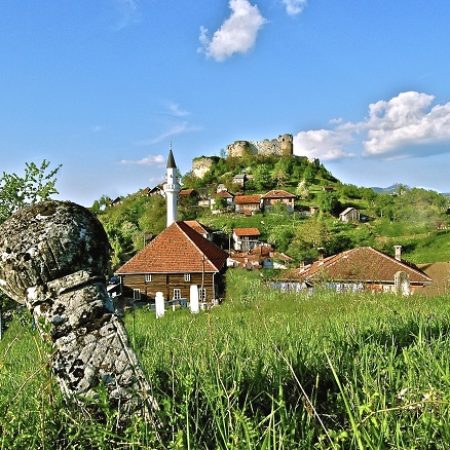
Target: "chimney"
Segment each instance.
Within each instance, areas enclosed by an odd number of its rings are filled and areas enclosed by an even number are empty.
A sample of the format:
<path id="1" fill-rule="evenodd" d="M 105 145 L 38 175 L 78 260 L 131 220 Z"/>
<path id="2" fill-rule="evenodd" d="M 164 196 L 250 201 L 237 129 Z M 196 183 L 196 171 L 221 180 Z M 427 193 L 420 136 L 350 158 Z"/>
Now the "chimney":
<path id="1" fill-rule="evenodd" d="M 402 251 L 402 246 L 400 245 L 396 245 L 394 246 L 395 254 L 395 259 L 399 261 L 401 261 Z"/>

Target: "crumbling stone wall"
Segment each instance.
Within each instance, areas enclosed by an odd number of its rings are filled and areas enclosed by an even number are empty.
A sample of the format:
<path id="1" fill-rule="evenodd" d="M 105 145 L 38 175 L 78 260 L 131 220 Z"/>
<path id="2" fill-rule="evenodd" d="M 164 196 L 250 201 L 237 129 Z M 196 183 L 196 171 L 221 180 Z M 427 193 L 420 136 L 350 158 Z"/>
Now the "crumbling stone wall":
<path id="1" fill-rule="evenodd" d="M 192 162 L 192 173 L 198 178 L 203 178 L 206 174 L 211 168 L 214 164 L 215 162 L 214 158 L 208 157 L 203 157 L 199 158 L 195 158 Z"/>
<path id="2" fill-rule="evenodd" d="M 283 134 L 274 139 L 267 139 L 260 141 L 235 141 L 234 143 L 227 146 L 227 155 L 230 157 L 242 157 L 247 152 L 255 154 L 270 155 L 289 156 L 293 155 L 293 138 L 292 134 Z"/>

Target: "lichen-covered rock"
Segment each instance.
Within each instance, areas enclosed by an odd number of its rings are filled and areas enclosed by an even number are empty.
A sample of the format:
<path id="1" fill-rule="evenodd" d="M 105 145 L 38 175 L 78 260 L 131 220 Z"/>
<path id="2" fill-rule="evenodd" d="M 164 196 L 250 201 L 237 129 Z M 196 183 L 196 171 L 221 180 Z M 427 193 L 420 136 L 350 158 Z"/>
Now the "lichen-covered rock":
<path id="1" fill-rule="evenodd" d="M 156 411 L 156 405 L 149 393 L 150 387 L 129 344 L 123 325 L 114 313 L 108 310 L 106 306 L 109 302 L 105 284 L 110 249 L 106 234 L 99 221 L 85 208 L 69 202 L 47 201 L 19 211 L 0 226 L 0 287 L 12 298 L 21 303 L 25 303 L 31 311 L 42 333 L 51 339 L 54 348 L 52 355 L 52 368 L 65 395 L 78 401 L 95 400 L 100 385 L 104 386 L 109 397 L 111 407 L 118 408 L 123 419 L 139 411 Z"/>

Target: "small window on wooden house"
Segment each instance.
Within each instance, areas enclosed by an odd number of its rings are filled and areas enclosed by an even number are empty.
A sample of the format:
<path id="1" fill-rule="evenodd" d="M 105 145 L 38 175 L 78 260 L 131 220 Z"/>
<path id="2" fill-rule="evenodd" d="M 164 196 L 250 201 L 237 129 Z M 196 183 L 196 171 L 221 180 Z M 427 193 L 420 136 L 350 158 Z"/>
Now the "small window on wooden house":
<path id="1" fill-rule="evenodd" d="M 140 300 L 141 298 L 141 293 L 140 289 L 133 289 L 133 299 L 136 300 Z"/>
<path id="2" fill-rule="evenodd" d="M 181 289 L 174 289 L 173 292 L 173 300 L 177 300 L 181 299 Z"/>
<path id="3" fill-rule="evenodd" d="M 146 283 L 150 283 L 152 280 L 152 275 L 150 274 L 146 274 L 145 277 L 145 281 Z"/>
<path id="4" fill-rule="evenodd" d="M 206 288 L 199 288 L 198 293 L 199 291 L 199 300 L 204 302 L 204 300 L 205 302 L 207 297 L 206 292 Z"/>
<path id="5" fill-rule="evenodd" d="M 184 276 L 184 281 L 186 282 L 190 282 L 191 280 L 191 274 L 189 273 L 185 273 Z"/>

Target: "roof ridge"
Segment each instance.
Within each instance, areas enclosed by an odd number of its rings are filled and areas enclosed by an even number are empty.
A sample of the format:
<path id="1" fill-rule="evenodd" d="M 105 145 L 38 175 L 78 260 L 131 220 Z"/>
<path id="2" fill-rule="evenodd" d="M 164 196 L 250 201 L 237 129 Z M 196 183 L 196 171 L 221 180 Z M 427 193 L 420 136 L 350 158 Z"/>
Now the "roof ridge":
<path id="1" fill-rule="evenodd" d="M 432 279 L 424 272 L 417 268 L 418 269 L 411 267 L 407 264 L 401 260 L 398 260 L 370 246 L 366 247 L 361 247 L 363 248 L 367 248 L 379 254 L 385 258 L 391 260 L 392 262 L 392 260 L 408 269 L 413 271 L 420 275 L 425 277 L 432 281 Z"/>
<path id="2" fill-rule="evenodd" d="M 182 221 L 177 221 L 179 222 L 175 222 L 175 223 L 179 228 L 186 236 L 189 240 L 200 253 L 202 257 L 206 258 L 217 271 L 220 271 L 220 268 L 217 267 L 216 263 L 211 260 L 205 253 L 194 241 L 184 229 L 180 226 L 180 223 L 182 223 L 188 227 L 190 231 L 194 232 L 199 237 L 203 239 L 209 243 L 207 244 L 216 245 L 205 239 L 205 238 Z"/>

